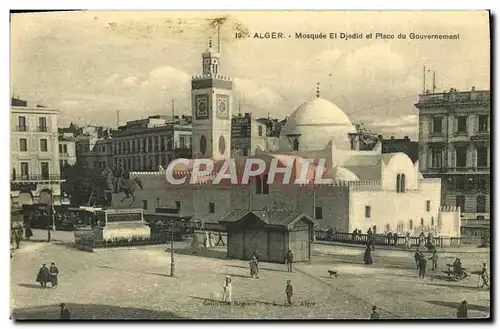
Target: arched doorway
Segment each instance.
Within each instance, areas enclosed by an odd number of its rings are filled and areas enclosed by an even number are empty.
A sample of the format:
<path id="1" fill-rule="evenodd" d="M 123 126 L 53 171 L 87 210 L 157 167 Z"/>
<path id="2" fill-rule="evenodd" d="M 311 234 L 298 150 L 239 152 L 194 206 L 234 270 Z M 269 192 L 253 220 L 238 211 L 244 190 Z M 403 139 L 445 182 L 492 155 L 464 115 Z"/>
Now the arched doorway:
<path id="1" fill-rule="evenodd" d="M 43 189 L 45 190 L 40 191 L 38 204 L 39 203 L 42 204 L 46 204 L 51 205 L 52 203 L 52 191 L 48 189 Z"/>

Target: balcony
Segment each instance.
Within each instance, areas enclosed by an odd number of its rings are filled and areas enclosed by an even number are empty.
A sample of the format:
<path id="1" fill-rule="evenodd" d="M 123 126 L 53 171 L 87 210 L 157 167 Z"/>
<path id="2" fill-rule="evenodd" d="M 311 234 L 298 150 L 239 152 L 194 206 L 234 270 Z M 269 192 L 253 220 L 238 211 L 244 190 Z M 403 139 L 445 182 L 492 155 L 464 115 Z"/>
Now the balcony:
<path id="1" fill-rule="evenodd" d="M 31 175 L 21 175 L 11 176 L 11 181 L 18 182 L 24 182 L 43 181 L 61 181 L 64 179 L 61 179 L 60 175 L 46 175 L 35 174 Z"/>
<path id="2" fill-rule="evenodd" d="M 489 143 L 490 141 L 490 132 L 488 131 L 477 131 L 475 135 L 471 136 L 471 141 L 476 142 L 485 142 Z"/>
<path id="3" fill-rule="evenodd" d="M 25 124 L 24 126 L 22 125 L 20 126 L 16 126 L 16 131 L 19 132 L 24 132 L 28 131 L 28 128 Z"/>
<path id="4" fill-rule="evenodd" d="M 38 126 L 37 128 L 37 132 L 48 132 L 48 127 L 46 126 Z"/>
<path id="5" fill-rule="evenodd" d="M 490 167 L 449 167 L 447 168 L 443 167 L 437 168 L 439 167 L 430 167 L 427 169 L 427 173 L 443 173 L 452 174 L 469 173 L 473 172 L 474 173 L 482 173 L 486 174 L 490 172 Z"/>
<path id="6" fill-rule="evenodd" d="M 462 219 L 461 222 L 461 226 L 464 227 L 473 227 L 486 226 L 490 226 L 490 222 L 492 222 L 488 219 Z M 471 212 L 472 217 L 474 217 L 472 213 Z"/>

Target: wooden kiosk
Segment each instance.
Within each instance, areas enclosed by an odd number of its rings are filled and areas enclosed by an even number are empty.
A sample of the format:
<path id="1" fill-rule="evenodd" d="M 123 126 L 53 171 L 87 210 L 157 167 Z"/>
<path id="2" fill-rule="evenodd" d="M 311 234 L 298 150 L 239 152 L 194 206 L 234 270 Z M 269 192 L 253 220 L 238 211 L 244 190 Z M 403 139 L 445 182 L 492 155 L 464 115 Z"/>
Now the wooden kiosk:
<path id="1" fill-rule="evenodd" d="M 294 253 L 294 262 L 301 262 L 311 260 L 311 239 L 315 222 L 307 214 L 291 211 L 263 211 L 233 210 L 226 214 L 219 222 L 227 228 L 227 250 L 228 258 L 245 259 L 249 259 L 254 252 L 258 249 L 262 261 L 284 263 L 286 254 L 289 249 Z"/>

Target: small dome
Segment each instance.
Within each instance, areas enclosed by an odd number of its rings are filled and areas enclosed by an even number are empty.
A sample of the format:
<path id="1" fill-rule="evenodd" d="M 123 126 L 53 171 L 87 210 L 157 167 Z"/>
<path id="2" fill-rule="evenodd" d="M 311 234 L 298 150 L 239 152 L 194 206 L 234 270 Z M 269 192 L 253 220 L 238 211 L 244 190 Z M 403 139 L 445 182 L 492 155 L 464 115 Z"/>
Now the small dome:
<path id="1" fill-rule="evenodd" d="M 346 114 L 336 105 L 327 100 L 321 98 L 317 98 L 312 101 L 307 102 L 298 107 L 288 119 L 280 134 L 280 150 L 293 150 L 295 145 L 300 151 L 323 150 L 331 140 L 338 149 L 350 149 L 348 133 L 356 131 Z M 295 139 L 297 139 L 296 145 L 293 144 Z"/>
<path id="2" fill-rule="evenodd" d="M 359 178 L 351 171 L 345 168 L 341 167 L 336 167 L 338 168 L 332 168 L 328 173 L 328 178 L 332 178 L 336 181 L 359 181 Z"/>

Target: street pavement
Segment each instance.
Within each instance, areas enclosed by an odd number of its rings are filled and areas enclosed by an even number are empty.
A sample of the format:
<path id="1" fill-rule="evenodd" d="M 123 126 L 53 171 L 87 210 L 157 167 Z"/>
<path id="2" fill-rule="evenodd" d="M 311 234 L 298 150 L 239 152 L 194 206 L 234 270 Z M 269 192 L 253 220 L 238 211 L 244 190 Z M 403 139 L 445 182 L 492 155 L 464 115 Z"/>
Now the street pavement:
<path id="1" fill-rule="evenodd" d="M 460 282 L 447 281 L 441 270 L 457 256 L 468 270 L 479 270 L 483 261 L 489 263 L 489 253 L 440 253 L 439 272 L 428 271 L 425 279 L 418 279 L 412 252 L 388 250 L 377 250 L 373 252 L 374 265 L 367 266 L 362 263 L 363 250 L 359 248 L 314 244 L 312 263 L 297 263 L 293 273 L 288 273 L 284 264 L 260 263 L 260 279 L 250 279 L 247 261 L 225 259 L 225 249 L 221 246 L 192 256 L 189 251 L 189 242 L 175 242 L 175 277 L 170 277 L 170 251 L 168 245 L 105 249 L 92 253 L 74 250 L 71 246 L 72 232 L 54 232 L 52 243 L 38 241 L 46 238 L 46 232 L 35 231 L 34 242 L 22 242 L 21 249 L 16 251 L 11 261 L 11 310 L 15 319 L 57 319 L 59 315 L 58 304 L 65 302 L 75 319 L 368 319 L 373 305 L 377 306 L 382 319 L 455 318 L 456 309 L 464 298 L 469 304 L 469 317 L 485 317 L 489 316 L 490 290 L 477 288 L 478 277 L 474 275 Z M 59 285 L 56 289 L 42 289 L 34 282 L 41 263 L 56 262 L 60 270 Z M 233 280 L 233 306 L 220 305 L 224 275 L 230 275 Z M 291 280 L 294 288 L 293 307 L 284 306 L 286 280 Z M 338 277 L 329 278 L 328 270 L 338 271 Z"/>

